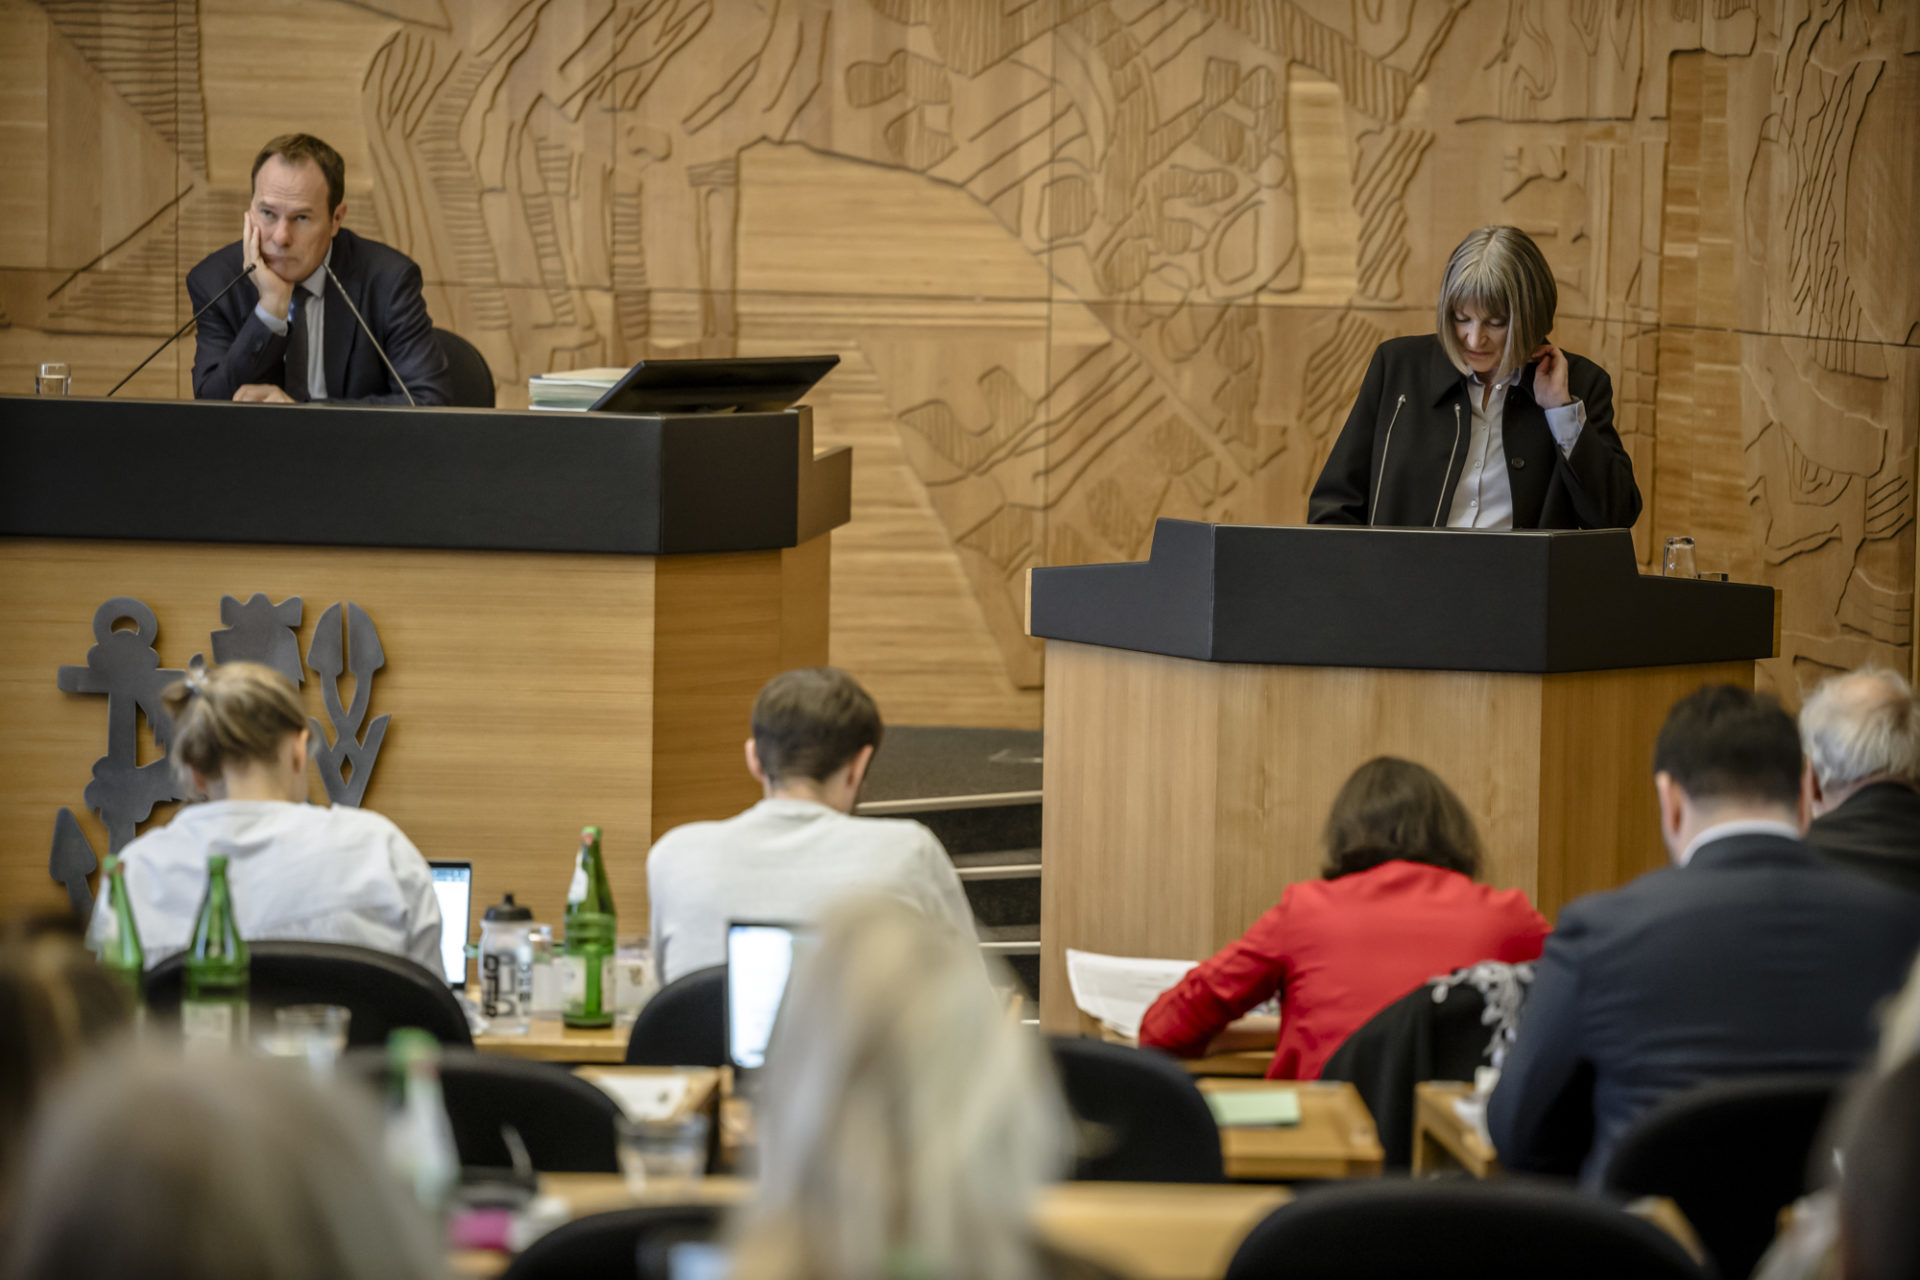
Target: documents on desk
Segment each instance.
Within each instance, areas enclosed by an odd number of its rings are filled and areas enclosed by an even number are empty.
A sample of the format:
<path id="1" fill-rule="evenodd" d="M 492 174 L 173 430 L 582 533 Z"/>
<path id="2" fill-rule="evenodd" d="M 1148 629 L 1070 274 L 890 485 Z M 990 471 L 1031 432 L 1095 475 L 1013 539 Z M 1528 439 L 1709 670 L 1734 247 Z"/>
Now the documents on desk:
<path id="1" fill-rule="evenodd" d="M 627 1119 L 637 1121 L 670 1119 L 678 1113 L 688 1094 L 690 1079 L 685 1075 L 623 1075 L 595 1073 L 585 1077 L 616 1101 Z"/>
<path id="2" fill-rule="evenodd" d="M 1068 948 L 1066 954 L 1069 984 L 1076 1006 L 1110 1030 L 1130 1040 L 1136 1040 L 1144 1014 L 1158 996 L 1181 980 L 1196 962 L 1190 961 L 1113 956 Z"/>

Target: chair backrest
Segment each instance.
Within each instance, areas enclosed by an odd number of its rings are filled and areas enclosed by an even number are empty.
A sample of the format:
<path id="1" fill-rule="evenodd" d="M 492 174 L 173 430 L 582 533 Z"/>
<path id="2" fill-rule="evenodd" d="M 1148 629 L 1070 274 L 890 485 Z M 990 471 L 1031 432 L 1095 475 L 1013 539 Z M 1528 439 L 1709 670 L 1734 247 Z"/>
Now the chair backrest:
<path id="1" fill-rule="evenodd" d="M 1350 1035 L 1326 1062 L 1320 1079 L 1353 1083 L 1374 1118 L 1387 1169 L 1406 1169 L 1411 1161 L 1415 1086 L 1424 1080 L 1473 1081 L 1476 1067 L 1489 1064 L 1497 1027 L 1487 1026 L 1487 983 L 1501 984 L 1517 1011 L 1518 996 L 1532 979 L 1531 966 L 1484 962 L 1422 985 L 1386 1007 Z"/>
<path id="2" fill-rule="evenodd" d="M 619 1106 L 608 1094 L 557 1064 L 454 1049 L 442 1055 L 439 1068 L 443 1095 L 460 1163 L 468 1168 L 508 1168 L 514 1163 L 502 1128 L 509 1126 L 518 1134 L 534 1170 L 545 1173 L 619 1173 L 618 1134 Z M 348 1068 L 382 1094 L 389 1083 L 389 1060 L 383 1049 L 361 1048 L 347 1055 Z"/>
<path id="3" fill-rule="evenodd" d="M 722 1209 L 711 1204 L 633 1208 L 579 1218 L 543 1235 L 512 1261 L 502 1280 L 668 1280 L 667 1252 L 673 1244 L 712 1241 L 720 1230 Z"/>
<path id="4" fill-rule="evenodd" d="M 297 941 L 263 941 L 250 944 L 250 992 L 253 1005 L 270 1019 L 272 1009 L 288 1005 L 318 1003 L 339 1005 L 350 1009 L 349 1046 L 384 1046 L 391 1030 L 401 1027 L 422 1027 L 447 1047 L 472 1047 L 472 1036 L 464 1010 L 442 977 L 407 958 L 380 951 L 343 944 Z M 184 984 L 184 953 L 177 953 L 156 965 L 145 975 L 144 990 L 149 1012 L 163 1016 L 178 1012 Z"/>
<path id="5" fill-rule="evenodd" d="M 1424 1280 L 1500 1280 L 1551 1276 L 1559 1280 L 1702 1280 L 1707 1275 L 1671 1236 L 1611 1203 L 1567 1187 L 1510 1178 L 1486 1182 L 1389 1180 L 1345 1183 L 1312 1190 L 1270 1214 L 1247 1235 L 1226 1271 L 1226 1280 L 1397 1280 L 1414 1275 Z"/>
<path id="6" fill-rule="evenodd" d="M 493 377 L 484 356 L 466 339 L 446 329 L 436 328 L 431 333 L 447 360 L 451 402 L 456 407 L 495 407 L 496 391 Z"/>
<path id="7" fill-rule="evenodd" d="M 628 1065 L 721 1067 L 727 1064 L 726 1003 L 726 966 L 720 965 L 687 973 L 665 985 L 641 1008 L 630 1033 L 625 1060 Z"/>
<path id="8" fill-rule="evenodd" d="M 1602 1178 L 1605 1188 L 1631 1196 L 1658 1195 L 1672 1199 L 1687 1217 L 1724 1277 L 1748 1276 L 1775 1236 L 1779 1211 L 1806 1191 L 1810 1152 L 1826 1114 L 1845 1078 L 1834 1073 L 1753 1077 L 1710 1082 L 1665 1098 L 1637 1121 L 1614 1149 Z"/>
<path id="9" fill-rule="evenodd" d="M 1079 1123 L 1081 1153 L 1072 1176 L 1081 1181 L 1216 1182 L 1224 1178 L 1219 1130 L 1208 1106 L 1189 1074 L 1169 1057 L 1157 1051 L 1074 1037 L 1049 1037 L 1049 1044 L 1068 1105 Z"/>

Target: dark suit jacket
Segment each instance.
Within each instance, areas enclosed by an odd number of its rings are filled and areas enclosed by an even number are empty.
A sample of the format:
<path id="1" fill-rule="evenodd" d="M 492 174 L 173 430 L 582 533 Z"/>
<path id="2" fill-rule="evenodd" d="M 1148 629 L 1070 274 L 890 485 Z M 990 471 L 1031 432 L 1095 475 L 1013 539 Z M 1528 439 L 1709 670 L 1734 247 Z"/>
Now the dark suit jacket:
<path id="1" fill-rule="evenodd" d="M 1431 527 L 1444 525 L 1465 464 L 1471 424 L 1468 384 L 1434 334 L 1391 339 L 1377 347 L 1355 403 L 1311 493 L 1309 523 Z M 1631 463 L 1613 425 L 1610 380 L 1605 371 L 1584 357 L 1567 353 L 1570 395 L 1585 405 L 1586 421 L 1570 456 L 1563 456 L 1532 393 L 1537 364 L 1529 364 L 1506 398 L 1502 427 L 1516 530 L 1631 527 L 1642 506 Z"/>
<path id="2" fill-rule="evenodd" d="M 1813 821 L 1807 836 L 1808 843 L 1822 854 L 1850 868 L 1866 872 L 1904 890 L 1920 893 L 1920 791 L 1900 782 L 1887 781 L 1863 787 L 1834 810 Z"/>
<path id="3" fill-rule="evenodd" d="M 408 256 L 342 228 L 334 237 L 331 266 L 420 405 L 444 405 L 450 402 L 450 381 L 445 357 L 432 335 L 432 324 L 423 300 L 421 271 Z M 306 388 L 284 388 L 287 335 L 277 335 L 254 313 L 260 294 L 250 277 L 235 287 L 202 317 L 197 328 L 193 380 L 196 399 L 230 399 L 240 386 L 257 382 L 280 385 L 299 401 L 307 399 Z M 329 281 L 325 293 L 323 351 L 329 400 L 407 404 L 406 397 Z M 242 246 L 236 241 L 208 256 L 188 273 L 187 288 L 196 312 L 243 268 Z"/>
<path id="4" fill-rule="evenodd" d="M 1662 1096 L 1714 1078 L 1751 1074 L 1850 1071 L 1876 1044 L 1875 1005 L 1900 986 L 1920 943 L 1920 899 L 1834 867 L 1797 839 L 1750 833 L 1701 846 L 1688 866 L 1654 871 L 1617 890 L 1581 898 L 1563 909 L 1541 959 L 1487 1117 L 1502 1164 L 1518 1171 L 1573 1172 L 1596 1183 L 1615 1145 L 1640 1115 Z"/>

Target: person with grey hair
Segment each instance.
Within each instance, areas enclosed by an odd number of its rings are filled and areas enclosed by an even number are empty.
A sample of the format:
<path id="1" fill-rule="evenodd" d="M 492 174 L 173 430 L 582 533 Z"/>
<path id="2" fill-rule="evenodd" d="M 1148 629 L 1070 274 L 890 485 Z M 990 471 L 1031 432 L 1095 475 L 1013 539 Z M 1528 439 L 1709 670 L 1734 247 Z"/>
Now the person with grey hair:
<path id="1" fill-rule="evenodd" d="M 1642 508 L 1631 462 L 1613 424 L 1610 378 L 1596 363 L 1550 343 L 1558 292 L 1546 258 L 1527 234 L 1511 226 L 1487 226 L 1469 233 L 1451 255 L 1436 304 L 1436 333 L 1391 339 L 1377 347 L 1347 422 L 1333 445 L 1309 500 L 1309 523 L 1486 529 L 1623 528 L 1631 526 Z"/>
<path id="2" fill-rule="evenodd" d="M 1920 892 L 1920 710 L 1908 681 L 1886 669 L 1865 668 L 1824 679 L 1804 702 L 1799 717 L 1800 734 L 1807 761 L 1806 785 L 1813 818 L 1806 842 L 1833 861 L 1910 892 Z"/>
<path id="3" fill-rule="evenodd" d="M 378 1114 L 371 1101 L 315 1082 L 303 1069 L 284 1063 L 237 1056 L 187 1057 L 150 1048 L 130 1055 L 102 1055 L 57 1091 L 33 1125 L 0 1271 L 5 1280 L 105 1280 L 133 1276 L 170 1280 L 425 1280 L 445 1274 L 443 1247 L 435 1228 L 385 1162 Z"/>

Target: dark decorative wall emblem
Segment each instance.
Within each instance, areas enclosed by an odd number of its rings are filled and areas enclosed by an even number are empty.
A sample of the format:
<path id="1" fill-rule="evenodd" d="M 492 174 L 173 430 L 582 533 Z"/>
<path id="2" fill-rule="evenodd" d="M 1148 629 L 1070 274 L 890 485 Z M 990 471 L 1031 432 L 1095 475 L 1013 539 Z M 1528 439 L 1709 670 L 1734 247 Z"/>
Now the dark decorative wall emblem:
<path id="1" fill-rule="evenodd" d="M 92 619 L 95 642 L 82 665 L 60 666 L 56 683 L 65 692 L 107 696 L 108 752 L 96 762 L 82 798 L 108 829 L 110 853 L 122 849 L 157 804 L 186 798 L 166 758 L 138 764 L 138 719 L 144 715 L 162 752 L 170 746 L 173 725 L 160 703 L 163 691 L 186 672 L 163 667 L 155 647 L 159 627 L 153 611 L 137 598 L 117 596 L 101 605 Z M 314 738 L 312 755 L 331 803 L 357 807 L 364 798 L 391 716 L 383 713 L 366 724 L 375 675 L 385 664 L 384 651 L 372 619 L 358 604 L 332 604 L 321 616 L 308 649 L 306 666 L 321 679 L 322 700 L 334 732 L 331 741 L 319 720 L 309 720 Z M 297 632 L 305 609 L 300 596 L 274 604 L 261 592 L 243 602 L 230 594 L 219 601 L 223 628 L 210 633 L 216 662 L 256 661 L 279 670 L 297 685 L 304 683 Z M 72 810 L 64 807 L 57 814 L 49 862 L 51 876 L 66 887 L 76 915 L 86 917 L 93 901 L 88 879 L 98 867 L 98 857 Z M 338 681 L 344 670 L 354 679 L 351 707 L 342 706 Z M 188 666 L 204 665 L 197 653 Z"/>

